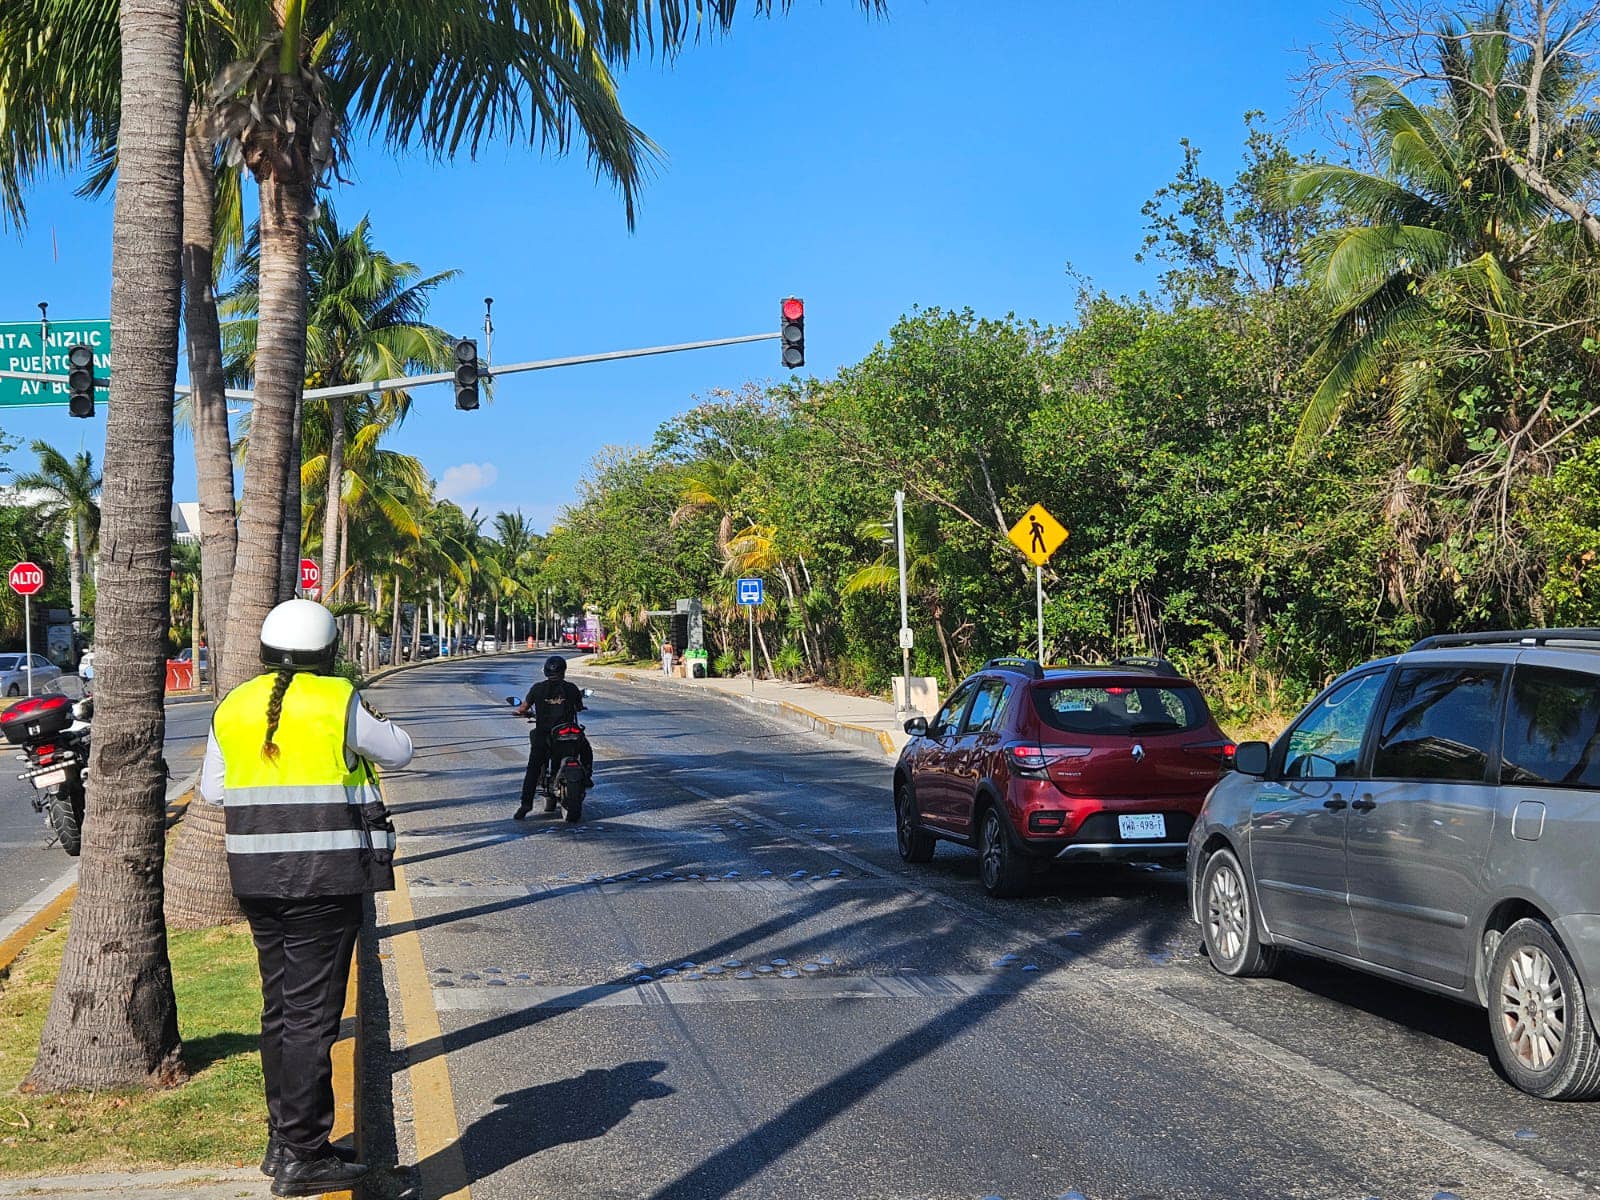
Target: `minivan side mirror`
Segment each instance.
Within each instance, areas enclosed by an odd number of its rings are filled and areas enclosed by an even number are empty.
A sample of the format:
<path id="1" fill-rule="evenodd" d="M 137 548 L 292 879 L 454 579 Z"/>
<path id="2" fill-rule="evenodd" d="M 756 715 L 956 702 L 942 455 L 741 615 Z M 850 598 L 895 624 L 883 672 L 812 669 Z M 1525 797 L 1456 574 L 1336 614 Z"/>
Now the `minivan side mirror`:
<path id="1" fill-rule="evenodd" d="M 1239 773 L 1258 777 L 1266 776 L 1269 768 L 1270 752 L 1270 745 L 1263 741 L 1246 741 L 1238 744 L 1234 754 L 1234 767 Z"/>
<path id="2" fill-rule="evenodd" d="M 926 718 L 920 715 L 905 721 L 904 728 L 906 733 L 914 737 L 925 737 L 928 733 L 928 722 Z"/>

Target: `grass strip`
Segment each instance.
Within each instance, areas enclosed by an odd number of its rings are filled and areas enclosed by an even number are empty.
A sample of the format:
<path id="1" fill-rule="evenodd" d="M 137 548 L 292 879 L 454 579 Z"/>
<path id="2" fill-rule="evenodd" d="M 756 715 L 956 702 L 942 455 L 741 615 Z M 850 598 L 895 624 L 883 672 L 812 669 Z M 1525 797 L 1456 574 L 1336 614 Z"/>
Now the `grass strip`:
<path id="1" fill-rule="evenodd" d="M 39 937 L 0 980 L 0 1177 L 204 1165 L 243 1165 L 256 1161 L 265 1141 L 265 1116 L 258 1048 L 261 999 L 255 953 L 246 925 L 170 933 L 169 942 L 185 1061 L 193 1076 L 183 1087 L 160 1091 L 103 1091 L 31 1096 L 17 1090 L 32 1066 L 66 940 L 68 917 L 64 915 Z"/>

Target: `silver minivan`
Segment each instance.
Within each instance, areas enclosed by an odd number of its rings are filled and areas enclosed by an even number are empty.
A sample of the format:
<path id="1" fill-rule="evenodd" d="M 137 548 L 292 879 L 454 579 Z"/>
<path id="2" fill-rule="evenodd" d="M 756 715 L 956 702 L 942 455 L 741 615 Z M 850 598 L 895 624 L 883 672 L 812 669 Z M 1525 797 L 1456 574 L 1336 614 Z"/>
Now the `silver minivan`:
<path id="1" fill-rule="evenodd" d="M 1402 655 L 1369 662 L 1341 676 L 1318 696 L 1275 743 L 1247 742 L 1236 747 L 1234 772 L 1214 787 L 1191 833 L 1187 856 L 1191 907 L 1213 966 L 1227 976 L 1270 974 L 1281 948 L 1302 951 L 1485 1007 L 1497 1056 L 1511 1082 L 1531 1094 L 1554 1100 L 1600 1095 L 1600 868 L 1600 629 L 1564 629 L 1445 635 L 1424 639 Z"/>

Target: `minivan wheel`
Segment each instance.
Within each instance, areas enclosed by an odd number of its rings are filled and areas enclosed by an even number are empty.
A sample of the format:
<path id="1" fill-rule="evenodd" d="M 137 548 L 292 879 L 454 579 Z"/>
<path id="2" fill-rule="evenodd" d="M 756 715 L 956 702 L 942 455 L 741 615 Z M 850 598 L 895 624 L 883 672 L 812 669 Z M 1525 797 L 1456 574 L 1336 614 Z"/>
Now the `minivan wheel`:
<path id="1" fill-rule="evenodd" d="M 1546 922 L 1526 917 L 1512 925 L 1498 942 L 1490 972 L 1488 994 L 1491 1034 L 1499 1062 L 1516 1087 L 1541 1099 L 1576 1100 L 1600 1096 L 1600 1045 L 1588 1013 L 1582 985 L 1563 948 Z"/>
<path id="2" fill-rule="evenodd" d="M 980 879 L 987 892 L 995 898 L 1015 898 L 1025 891 L 1031 874 L 1011 836 L 1005 819 L 997 805 L 991 804 L 983 810 L 979 841 Z"/>
<path id="3" fill-rule="evenodd" d="M 1203 938 L 1208 956 L 1215 970 L 1232 977 L 1257 977 L 1269 975 L 1276 969 L 1279 952 L 1276 947 L 1263 945 L 1260 939 L 1245 874 L 1237 857 L 1230 850 L 1218 850 L 1207 861 L 1202 878 L 1201 895 L 1201 915 Z"/>
<path id="4" fill-rule="evenodd" d="M 902 780 L 896 787 L 895 800 L 897 847 L 902 860 L 911 864 L 924 864 L 932 860 L 936 846 L 936 839 L 921 828 L 917 821 L 914 801 L 909 784 Z"/>

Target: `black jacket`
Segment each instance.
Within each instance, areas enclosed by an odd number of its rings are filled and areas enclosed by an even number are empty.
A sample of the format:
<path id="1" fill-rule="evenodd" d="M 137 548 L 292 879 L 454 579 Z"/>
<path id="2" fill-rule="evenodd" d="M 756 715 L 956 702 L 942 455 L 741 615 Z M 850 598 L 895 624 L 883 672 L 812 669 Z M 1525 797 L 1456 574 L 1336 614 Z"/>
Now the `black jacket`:
<path id="1" fill-rule="evenodd" d="M 550 730 L 561 724 L 575 721 L 577 714 L 584 709 L 581 690 L 573 684 L 564 680 L 547 679 L 533 685 L 526 694 L 524 704 L 534 715 L 537 729 Z"/>

